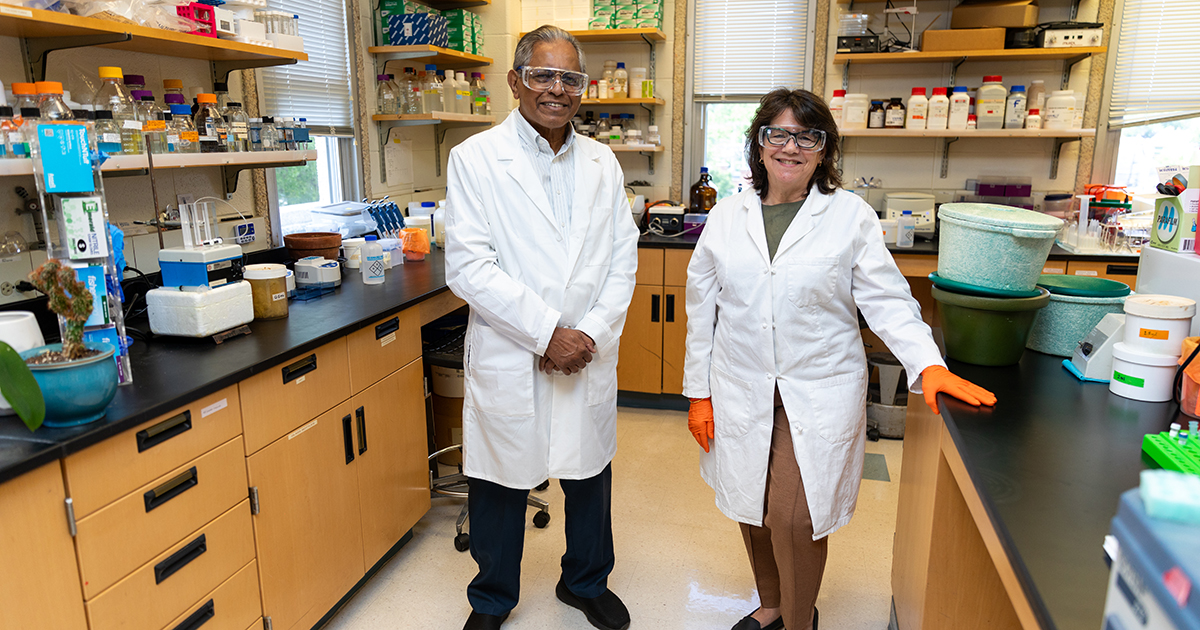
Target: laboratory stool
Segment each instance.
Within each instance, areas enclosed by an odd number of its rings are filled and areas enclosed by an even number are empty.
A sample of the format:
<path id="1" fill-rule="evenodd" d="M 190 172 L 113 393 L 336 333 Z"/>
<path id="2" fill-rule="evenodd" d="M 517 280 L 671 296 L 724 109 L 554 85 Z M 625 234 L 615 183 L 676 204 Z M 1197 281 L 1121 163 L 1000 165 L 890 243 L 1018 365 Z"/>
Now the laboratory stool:
<path id="1" fill-rule="evenodd" d="M 445 454 L 457 451 L 461 454 L 463 448 L 459 443 L 437 451 L 428 456 L 431 467 L 431 490 L 434 495 L 438 495 L 466 499 L 468 495 L 467 477 L 461 471 L 461 465 L 458 472 L 435 477 L 432 470 L 438 468 L 437 459 Z M 455 549 L 461 552 L 468 551 L 470 543 L 469 533 L 464 532 L 464 526 L 469 517 L 469 504 L 464 502 L 456 521 L 456 536 L 454 540 Z M 534 526 L 540 529 L 547 527 L 550 521 L 549 506 L 548 502 L 529 494 L 526 501 L 528 506 L 538 509 L 532 520 Z M 534 490 L 543 491 L 549 487 L 548 480 L 538 485 Z"/>
<path id="2" fill-rule="evenodd" d="M 869 385 L 868 391 L 867 412 L 868 437 L 874 440 L 880 438 L 903 439 L 908 397 L 907 380 L 904 368 L 892 354 L 887 352 L 875 352 L 867 354 L 868 370 L 868 381 L 875 370 L 878 374 L 878 383 Z"/>

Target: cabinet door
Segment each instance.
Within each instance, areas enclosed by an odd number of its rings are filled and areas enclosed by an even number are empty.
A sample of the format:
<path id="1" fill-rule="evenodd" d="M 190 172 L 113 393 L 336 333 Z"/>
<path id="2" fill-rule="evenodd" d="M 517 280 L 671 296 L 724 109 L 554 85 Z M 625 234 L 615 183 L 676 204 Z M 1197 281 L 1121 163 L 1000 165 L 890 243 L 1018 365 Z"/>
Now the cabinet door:
<path id="1" fill-rule="evenodd" d="M 357 468 L 362 519 L 364 566 L 370 568 L 430 509 L 429 475 L 422 360 L 417 359 L 353 398 L 355 421 Z"/>
<path id="2" fill-rule="evenodd" d="M 619 390 L 657 394 L 661 392 L 662 377 L 663 307 L 663 288 L 659 286 L 636 285 L 621 338 L 618 368 L 618 386 Z"/>
<path id="3" fill-rule="evenodd" d="M 347 336 L 351 392 L 358 393 L 420 356 L 422 350 L 418 308 L 409 308 L 397 314 L 377 321 Z"/>
<path id="4" fill-rule="evenodd" d="M 66 518 L 63 478 L 60 462 L 55 461 L 0 485 L 0 628 L 50 628 L 66 630 L 83 630 L 87 628 L 73 542 Z"/>
<path id="5" fill-rule="evenodd" d="M 272 617 L 275 630 L 310 629 L 365 573 L 362 550 L 362 535 L 353 432 L 353 408 L 347 400 L 246 459 L 251 487 L 257 488 L 259 512 L 254 519 L 264 615 Z"/>
<path id="6" fill-rule="evenodd" d="M 246 454 L 250 455 L 306 423 L 311 418 L 350 398 L 350 383 L 346 338 L 340 338 L 312 351 L 239 382 L 239 390 Z"/>
<path id="7" fill-rule="evenodd" d="M 683 372 L 687 326 L 687 320 L 685 304 L 686 288 L 668 286 L 663 289 L 664 296 L 662 356 L 662 394 L 683 394 Z"/>

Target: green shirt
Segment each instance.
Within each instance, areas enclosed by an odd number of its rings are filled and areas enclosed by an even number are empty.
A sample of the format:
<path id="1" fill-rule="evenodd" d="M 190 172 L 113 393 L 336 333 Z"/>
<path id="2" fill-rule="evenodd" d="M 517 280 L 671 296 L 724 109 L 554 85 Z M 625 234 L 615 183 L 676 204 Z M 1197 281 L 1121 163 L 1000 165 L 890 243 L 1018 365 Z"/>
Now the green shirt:
<path id="1" fill-rule="evenodd" d="M 801 201 L 772 205 L 762 205 L 762 211 L 769 256 L 773 260 L 779 245 L 784 234 L 805 201 Z"/>

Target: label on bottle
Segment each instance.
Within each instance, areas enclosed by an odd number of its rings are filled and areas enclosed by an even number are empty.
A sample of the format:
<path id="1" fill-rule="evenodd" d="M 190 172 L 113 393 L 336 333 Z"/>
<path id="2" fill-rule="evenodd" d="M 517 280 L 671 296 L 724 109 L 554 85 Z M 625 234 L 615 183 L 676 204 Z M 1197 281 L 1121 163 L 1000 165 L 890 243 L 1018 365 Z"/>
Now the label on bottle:
<path id="1" fill-rule="evenodd" d="M 976 102 L 977 118 L 988 116 L 1004 116 L 1004 99 L 985 99 L 979 98 Z"/>
<path id="2" fill-rule="evenodd" d="M 884 125 L 884 112 L 881 110 L 876 110 L 869 113 L 869 127 L 876 128 L 882 128 Z"/>
<path id="3" fill-rule="evenodd" d="M 236 139 L 241 140 L 246 140 L 249 136 L 249 129 L 247 123 L 241 122 L 232 122 L 232 130 Z"/>
<path id="4" fill-rule="evenodd" d="M 886 110 L 885 121 L 885 127 L 904 127 L 904 110 L 896 108 Z"/>
<path id="5" fill-rule="evenodd" d="M 168 134 L 166 137 L 168 144 L 172 146 L 179 142 L 181 136 L 177 135 Z"/>
<path id="6" fill-rule="evenodd" d="M 22 140 L 22 135 L 19 131 L 14 131 L 7 134 L 9 144 L 19 144 Z"/>
<path id="7" fill-rule="evenodd" d="M 121 135 L 118 133 L 104 133 L 100 135 L 99 141 L 102 143 L 113 143 L 120 144 L 121 140 Z"/>
<path id="8" fill-rule="evenodd" d="M 457 90 L 456 93 L 457 94 L 456 99 L 459 100 L 470 100 L 470 90 Z"/>
<path id="9" fill-rule="evenodd" d="M 152 121 L 146 121 L 143 126 L 142 131 L 166 131 L 166 122 L 162 120 L 154 120 Z"/>
<path id="10" fill-rule="evenodd" d="M 125 129 L 140 131 L 144 128 L 142 122 L 134 120 L 126 120 L 122 122 L 122 128 Z"/>
<path id="11" fill-rule="evenodd" d="M 261 141 L 261 128 L 253 128 L 253 127 L 249 129 L 250 135 L 250 139 L 253 144 L 259 144 Z"/>
<path id="12" fill-rule="evenodd" d="M 196 131 L 185 131 L 180 133 L 179 137 L 181 141 L 188 142 L 199 142 L 199 133 Z"/>

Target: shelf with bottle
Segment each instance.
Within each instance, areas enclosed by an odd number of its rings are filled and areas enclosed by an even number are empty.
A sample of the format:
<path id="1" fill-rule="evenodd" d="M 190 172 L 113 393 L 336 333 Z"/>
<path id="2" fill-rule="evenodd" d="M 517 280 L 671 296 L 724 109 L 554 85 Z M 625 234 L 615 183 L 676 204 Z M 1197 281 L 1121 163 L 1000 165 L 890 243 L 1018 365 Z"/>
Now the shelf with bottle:
<path id="1" fill-rule="evenodd" d="M 495 62 L 491 58 L 450 49 L 429 45 L 409 45 L 407 46 L 373 46 L 368 48 L 368 52 L 375 57 L 376 63 L 381 64 L 391 61 L 409 61 L 435 65 L 440 69 L 459 69 L 489 66 Z"/>
<path id="2" fill-rule="evenodd" d="M 1080 47 L 1078 48 L 1039 48 L 984 50 L 967 50 L 893 53 L 838 53 L 833 56 L 833 63 L 838 64 L 883 64 L 906 63 L 950 62 L 960 63 L 964 61 L 1015 61 L 1038 60 L 1067 60 L 1079 57 L 1087 57 L 1107 53 L 1107 47 Z"/>
<path id="3" fill-rule="evenodd" d="M 640 153 L 659 153 L 665 150 L 662 145 L 641 144 L 635 145 L 626 144 L 614 145 L 609 144 L 609 148 L 615 153 L 629 152 Z"/>
<path id="4" fill-rule="evenodd" d="M 667 37 L 660 28 L 634 28 L 630 29 L 576 30 L 568 31 L 581 43 L 611 43 L 665 41 Z M 523 36 L 527 33 L 522 32 L 519 36 Z"/>
<path id="5" fill-rule="evenodd" d="M 921 129 L 867 128 L 869 129 L 840 129 L 839 134 L 844 137 L 919 137 L 942 138 L 1071 138 L 1095 137 L 1096 129 L 997 129 L 993 130 L 965 129 L 961 130 L 943 129 L 939 130 Z"/>
<path id="6" fill-rule="evenodd" d="M 442 125 L 455 126 L 488 125 L 494 124 L 496 116 L 491 116 L 434 111 L 430 113 L 393 115 L 389 114 L 378 114 L 372 115 L 372 120 L 379 122 L 389 122 L 396 126 L 423 125 Z"/>
<path id="7" fill-rule="evenodd" d="M 155 169 L 189 168 L 223 166 L 245 166 L 259 168 L 268 168 L 280 165 L 293 165 L 297 163 L 314 161 L 318 158 L 316 150 L 275 151 L 260 151 L 229 153 L 202 153 L 188 154 L 174 153 L 156 154 L 152 156 Z M 101 167 L 103 173 L 114 173 L 134 171 L 145 171 L 148 167 L 148 160 L 146 154 L 110 156 Z M 17 176 L 33 174 L 32 162 L 27 159 L 0 159 L 0 176 Z"/>
<path id="8" fill-rule="evenodd" d="M 581 105 L 609 105 L 613 106 L 632 105 L 665 105 L 665 99 L 657 97 L 652 98 L 613 98 L 609 99 L 591 98 L 585 98 L 581 100 Z"/>

